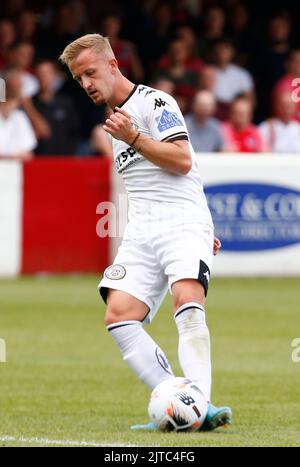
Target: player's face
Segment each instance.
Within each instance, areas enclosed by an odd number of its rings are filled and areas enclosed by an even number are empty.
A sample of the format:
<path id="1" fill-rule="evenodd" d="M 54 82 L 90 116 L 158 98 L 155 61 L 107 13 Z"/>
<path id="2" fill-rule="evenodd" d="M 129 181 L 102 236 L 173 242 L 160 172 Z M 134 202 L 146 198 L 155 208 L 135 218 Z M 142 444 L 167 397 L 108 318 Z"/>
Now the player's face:
<path id="1" fill-rule="evenodd" d="M 117 67 L 117 63 L 115 59 L 109 59 L 89 49 L 88 49 L 81 52 L 71 63 L 70 69 L 73 76 L 79 83 L 96 105 L 100 105 L 108 102 L 112 96 L 114 87 Z"/>

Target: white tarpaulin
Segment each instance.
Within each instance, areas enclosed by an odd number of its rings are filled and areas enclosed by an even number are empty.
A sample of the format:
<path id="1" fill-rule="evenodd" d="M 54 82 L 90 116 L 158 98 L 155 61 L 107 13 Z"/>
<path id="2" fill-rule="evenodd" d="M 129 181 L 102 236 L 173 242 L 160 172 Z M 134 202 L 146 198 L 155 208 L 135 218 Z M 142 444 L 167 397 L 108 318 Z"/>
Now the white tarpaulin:
<path id="1" fill-rule="evenodd" d="M 11 161 L 0 161 L 0 276 L 11 276 L 19 274 L 20 270 L 21 254 L 22 209 L 22 163 Z"/>

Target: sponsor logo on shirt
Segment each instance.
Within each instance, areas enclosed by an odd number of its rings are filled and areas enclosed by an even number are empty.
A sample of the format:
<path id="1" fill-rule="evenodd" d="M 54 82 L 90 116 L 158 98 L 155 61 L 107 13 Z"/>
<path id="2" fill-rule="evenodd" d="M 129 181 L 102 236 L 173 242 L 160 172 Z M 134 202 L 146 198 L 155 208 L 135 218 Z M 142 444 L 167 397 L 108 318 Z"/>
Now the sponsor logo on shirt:
<path id="1" fill-rule="evenodd" d="M 122 172 L 131 165 L 143 159 L 143 157 L 134 149 L 130 147 L 127 147 L 126 150 L 120 152 L 117 156 L 115 160 L 115 164 L 118 172 L 120 173 Z"/>
<path id="2" fill-rule="evenodd" d="M 157 117 L 156 120 L 158 125 L 157 126 L 159 132 L 162 132 L 171 128 L 178 126 L 183 126 L 183 124 L 176 113 L 177 112 L 170 112 L 164 109 L 160 117 Z"/>

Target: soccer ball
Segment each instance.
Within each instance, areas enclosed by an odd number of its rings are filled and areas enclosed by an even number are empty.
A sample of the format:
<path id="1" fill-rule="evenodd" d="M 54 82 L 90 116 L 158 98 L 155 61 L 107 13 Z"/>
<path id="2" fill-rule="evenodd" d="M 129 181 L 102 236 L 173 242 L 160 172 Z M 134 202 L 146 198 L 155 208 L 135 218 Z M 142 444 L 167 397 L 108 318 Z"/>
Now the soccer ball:
<path id="1" fill-rule="evenodd" d="M 164 381 L 154 388 L 151 394 L 148 408 L 148 412 L 151 419 L 157 426 L 160 431 L 195 431 L 200 428 L 207 414 L 208 404 L 202 392 L 195 382 L 182 377 L 174 377 Z"/>

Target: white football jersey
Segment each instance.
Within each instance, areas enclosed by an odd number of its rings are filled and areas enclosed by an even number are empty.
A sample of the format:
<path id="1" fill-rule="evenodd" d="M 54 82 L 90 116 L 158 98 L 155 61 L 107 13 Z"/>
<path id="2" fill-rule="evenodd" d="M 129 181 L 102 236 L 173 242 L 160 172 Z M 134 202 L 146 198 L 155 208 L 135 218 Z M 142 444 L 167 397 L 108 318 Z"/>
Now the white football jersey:
<path id="1" fill-rule="evenodd" d="M 123 177 L 128 195 L 130 205 L 130 200 L 134 201 L 143 200 L 183 204 L 187 204 L 196 209 L 201 218 L 202 222 L 211 224 L 211 217 L 203 190 L 198 160 L 191 145 L 190 149 L 192 156 L 192 168 L 187 175 L 178 175 L 167 171 L 157 166 L 145 158 L 133 148 L 123 141 L 112 138 L 114 158 L 117 170 Z M 189 140 L 188 133 L 183 116 L 175 99 L 166 93 L 143 85 L 136 85 L 125 101 L 120 105 L 131 117 L 133 126 L 142 134 L 155 140 L 169 142 L 180 140 Z"/>

